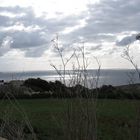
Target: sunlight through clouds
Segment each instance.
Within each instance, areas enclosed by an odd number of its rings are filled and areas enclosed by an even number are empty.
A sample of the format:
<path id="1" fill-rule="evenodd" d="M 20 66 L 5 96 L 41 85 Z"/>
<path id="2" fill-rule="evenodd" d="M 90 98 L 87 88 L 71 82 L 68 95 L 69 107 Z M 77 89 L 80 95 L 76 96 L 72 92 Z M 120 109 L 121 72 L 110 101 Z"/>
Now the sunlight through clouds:
<path id="1" fill-rule="evenodd" d="M 87 10 L 87 5 L 93 3 L 91 4 L 99 2 L 99 0 L 56 0 L 58 1 L 54 0 L 19 0 L 21 1 L 17 0 L 0 0 L 1 6 L 6 6 L 4 5 L 11 6 L 17 6 L 28 7 L 32 7 L 34 10 L 36 14 L 36 15 L 41 16 L 39 15 L 44 15 L 50 18 L 55 17 L 62 14 L 64 16 L 74 14 L 78 14 L 86 10 Z"/>
<path id="2" fill-rule="evenodd" d="M 105 62 L 109 59 L 116 61 L 121 61 L 121 54 L 125 46 L 131 44 L 139 46 L 140 41 L 136 40 L 136 35 L 140 32 L 139 23 L 140 7 L 139 9 L 140 0 L 134 0 L 133 2 L 130 0 L 126 3 L 125 0 L 0 0 L 0 58 L 4 58 L 6 62 L 9 57 L 9 64 L 12 60 L 12 58 L 19 63 L 18 58 L 23 58 L 23 65 L 27 64 L 26 59 L 28 62 L 30 57 L 33 63 L 39 65 L 35 61 L 40 58 L 40 59 L 44 65 L 51 59 L 55 59 L 57 61 L 58 56 L 56 51 L 53 48 L 52 50 L 51 41 L 57 33 L 59 36 L 59 40 L 61 43 L 62 48 L 66 51 L 64 55 L 69 55 L 77 46 L 78 43 L 85 42 L 87 51 L 88 58 L 94 55 L 101 58 L 106 64 L 105 67 L 112 67 L 114 63 L 118 64 L 114 67 L 119 67 L 119 63 L 115 62 L 111 64 Z M 32 65 L 27 65 L 26 69 L 31 69 Z M 138 49 L 135 48 L 134 52 L 138 53 Z M 124 64 L 124 67 L 127 66 L 122 62 L 121 68 Z M 42 60 L 45 59 L 45 62 Z M 136 55 L 139 57 L 137 53 Z M 5 67 L 4 65 L 1 67 Z"/>

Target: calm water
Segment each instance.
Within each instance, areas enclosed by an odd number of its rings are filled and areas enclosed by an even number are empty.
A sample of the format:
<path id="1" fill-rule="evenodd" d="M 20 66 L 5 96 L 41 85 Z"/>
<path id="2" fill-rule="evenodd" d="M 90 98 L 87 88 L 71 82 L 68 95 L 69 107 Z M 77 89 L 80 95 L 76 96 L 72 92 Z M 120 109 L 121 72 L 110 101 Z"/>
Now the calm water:
<path id="1" fill-rule="evenodd" d="M 100 75 L 99 86 L 104 85 L 115 85 L 113 86 L 129 84 L 131 79 L 133 79 L 134 82 L 137 83 L 139 82 L 138 75 L 136 74 L 134 70 L 128 70 L 122 69 L 124 70 L 101 70 Z M 11 80 L 24 80 L 30 78 L 41 78 L 45 80 L 52 81 L 58 80 L 60 79 L 58 74 L 54 71 L 37 71 L 33 72 L 0 72 L 0 80 L 10 81 Z M 97 70 L 88 70 L 88 73 L 93 76 L 91 77 L 96 77 Z M 67 74 L 66 77 L 66 78 L 68 82 L 70 78 Z"/>

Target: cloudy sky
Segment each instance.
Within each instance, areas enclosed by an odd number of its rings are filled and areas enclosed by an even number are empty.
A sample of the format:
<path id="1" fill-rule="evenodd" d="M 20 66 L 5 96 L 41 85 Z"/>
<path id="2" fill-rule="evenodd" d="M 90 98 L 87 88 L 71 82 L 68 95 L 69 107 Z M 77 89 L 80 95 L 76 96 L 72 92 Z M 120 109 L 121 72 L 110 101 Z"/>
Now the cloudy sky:
<path id="1" fill-rule="evenodd" d="M 100 61 L 103 68 L 131 68 L 131 65 L 125 60 L 121 56 L 124 50 L 127 45 L 131 44 L 131 48 L 130 52 L 134 57 L 134 61 L 140 66 L 140 53 L 140 42 L 135 40 L 136 35 L 140 32 L 140 0 L 71 0 L 29 0 L 0 0 L 0 71 L 15 71 L 38 70 L 45 70 L 52 69 L 49 63 L 53 63 L 56 65 L 61 65 L 58 54 L 54 47 L 52 40 L 58 35 L 59 41 L 59 46 L 63 49 L 65 58 L 68 58 L 75 49 L 78 53 L 78 48 L 82 46 L 84 41 L 85 48 L 85 52 L 86 56 L 92 64 L 89 68 L 95 68 L 97 67 L 92 57 L 97 57 Z M 71 66 L 69 63 L 68 70 Z"/>

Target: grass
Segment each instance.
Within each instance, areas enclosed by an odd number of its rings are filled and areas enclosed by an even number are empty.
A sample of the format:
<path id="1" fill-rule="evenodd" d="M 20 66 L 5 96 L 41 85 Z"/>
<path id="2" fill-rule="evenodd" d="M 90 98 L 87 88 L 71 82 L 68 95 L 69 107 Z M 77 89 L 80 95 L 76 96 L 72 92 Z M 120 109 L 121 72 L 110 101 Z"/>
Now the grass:
<path id="1" fill-rule="evenodd" d="M 131 140 L 134 139 L 135 135 L 137 110 L 136 108 L 140 105 L 140 101 L 128 100 L 98 100 L 97 108 L 98 130 L 98 139 L 101 140 L 125 140 L 126 138 Z M 62 126 L 61 127 L 61 122 L 64 112 L 67 108 L 67 104 L 71 102 L 71 100 L 73 100 L 74 105 L 77 105 L 77 100 L 75 99 L 67 99 L 68 100 L 60 99 L 36 99 L 34 100 L 18 100 L 20 104 L 20 106 L 24 109 L 28 116 L 34 128 L 36 129 L 39 139 L 44 140 L 61 140 L 61 135 L 62 137 L 63 133 L 61 130 Z M 2 112 L 8 107 L 6 106 L 11 106 L 9 102 L 10 101 L 4 100 L 6 101 L 0 101 L 0 108 L 1 114 L 0 118 L 2 116 Z M 13 110 L 13 114 L 20 120 L 20 116 L 16 110 Z M 85 99 L 82 101 L 84 105 Z"/>

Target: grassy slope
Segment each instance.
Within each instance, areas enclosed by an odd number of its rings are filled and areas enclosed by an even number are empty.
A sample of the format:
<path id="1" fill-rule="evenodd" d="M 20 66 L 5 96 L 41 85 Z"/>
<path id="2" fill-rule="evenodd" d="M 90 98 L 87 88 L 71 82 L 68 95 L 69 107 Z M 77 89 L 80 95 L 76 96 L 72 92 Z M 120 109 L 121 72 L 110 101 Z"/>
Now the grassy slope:
<path id="1" fill-rule="evenodd" d="M 139 105 L 140 103 L 139 101 L 121 100 L 99 100 L 97 110 L 98 108 L 98 138 L 102 140 L 110 140 L 114 139 L 118 140 L 133 139 L 135 134 L 134 132 L 136 120 L 137 113 L 136 109 Z M 61 131 L 61 126 L 59 122 L 59 121 L 62 117 L 63 111 L 67 108 L 66 104 L 71 101 L 70 100 L 52 99 L 40 99 L 36 100 L 19 100 L 19 102 L 21 106 L 26 112 L 30 119 L 32 124 L 38 131 L 38 135 L 41 139 L 48 140 L 52 139 L 57 140 L 61 139 L 62 132 Z M 9 102 L 7 101 L 0 101 L 0 107 L 1 113 L 8 105 L 9 107 Z M 15 110 L 14 109 L 14 113 L 16 117 L 19 116 Z M 70 99 L 73 100 L 75 99 Z"/>

